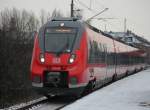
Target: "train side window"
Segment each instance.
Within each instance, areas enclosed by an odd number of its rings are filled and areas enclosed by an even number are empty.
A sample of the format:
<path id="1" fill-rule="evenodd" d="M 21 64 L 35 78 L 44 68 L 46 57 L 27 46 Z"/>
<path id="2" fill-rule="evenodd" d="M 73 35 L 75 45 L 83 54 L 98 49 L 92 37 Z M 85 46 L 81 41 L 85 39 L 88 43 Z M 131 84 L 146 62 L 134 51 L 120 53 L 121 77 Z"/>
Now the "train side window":
<path id="1" fill-rule="evenodd" d="M 103 50 L 102 54 L 103 52 L 102 57 L 102 63 L 105 63 L 106 59 L 106 57 L 107 45 L 105 44 L 103 44 Z"/>
<path id="2" fill-rule="evenodd" d="M 94 48 L 93 41 L 90 41 L 90 46 L 89 55 L 90 53 L 89 58 L 89 63 L 94 63 Z"/>
<path id="3" fill-rule="evenodd" d="M 90 41 L 89 57 L 88 61 L 90 62 L 88 63 L 106 63 L 107 61 L 107 53 L 108 55 L 107 45 L 106 44 L 102 44 L 97 42 L 93 40 L 94 41 Z M 114 60 L 113 56 L 110 55 L 110 57 L 113 57 L 109 59 L 109 63 L 110 63 L 114 62 L 111 60 Z"/>
<path id="4" fill-rule="evenodd" d="M 97 48 L 97 42 L 95 41 L 93 41 L 94 51 L 94 63 L 97 63 L 97 50 L 98 46 Z"/>
<path id="5" fill-rule="evenodd" d="M 101 63 L 102 59 L 102 54 L 103 48 L 101 43 L 99 43 L 99 57 L 98 55 L 99 59 L 99 63 Z"/>
<path id="6" fill-rule="evenodd" d="M 92 46 L 91 41 L 89 38 L 88 43 L 88 62 L 90 63 L 91 51 Z"/>

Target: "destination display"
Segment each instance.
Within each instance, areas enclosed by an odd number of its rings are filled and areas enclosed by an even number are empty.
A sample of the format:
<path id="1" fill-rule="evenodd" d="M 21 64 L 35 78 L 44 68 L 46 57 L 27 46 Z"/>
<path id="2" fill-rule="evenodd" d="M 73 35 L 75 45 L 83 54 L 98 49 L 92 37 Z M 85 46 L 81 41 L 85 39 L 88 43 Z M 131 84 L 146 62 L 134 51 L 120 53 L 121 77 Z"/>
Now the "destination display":
<path id="1" fill-rule="evenodd" d="M 53 33 L 76 33 L 76 29 L 72 28 L 47 28 L 45 32 L 46 34 Z"/>

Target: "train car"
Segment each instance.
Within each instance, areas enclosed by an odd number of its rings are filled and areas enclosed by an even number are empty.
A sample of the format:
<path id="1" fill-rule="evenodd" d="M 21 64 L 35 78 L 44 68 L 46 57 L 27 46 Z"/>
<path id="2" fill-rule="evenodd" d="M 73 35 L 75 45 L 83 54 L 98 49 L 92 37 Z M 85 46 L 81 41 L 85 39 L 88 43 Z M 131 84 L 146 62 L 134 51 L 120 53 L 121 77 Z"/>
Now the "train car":
<path id="1" fill-rule="evenodd" d="M 40 28 L 39 32 L 35 34 L 35 38 L 32 58 L 31 65 L 31 75 L 32 85 L 39 93 L 47 96 L 50 95 L 80 95 L 90 91 L 101 86 L 106 83 L 117 79 L 131 73 L 131 72 L 139 70 L 144 68 L 145 51 L 132 47 L 122 42 L 118 41 L 114 39 L 110 36 L 95 28 L 82 21 L 75 18 L 67 18 L 63 19 L 54 19 L 48 22 Z"/>

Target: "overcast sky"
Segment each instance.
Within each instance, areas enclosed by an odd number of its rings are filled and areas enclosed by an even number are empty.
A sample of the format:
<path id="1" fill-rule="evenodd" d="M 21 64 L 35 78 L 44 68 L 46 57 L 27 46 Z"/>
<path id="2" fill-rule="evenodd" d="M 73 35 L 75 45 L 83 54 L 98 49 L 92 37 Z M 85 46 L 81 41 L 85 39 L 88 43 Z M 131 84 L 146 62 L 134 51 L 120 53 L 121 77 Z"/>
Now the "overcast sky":
<path id="1" fill-rule="evenodd" d="M 105 8 L 109 8 L 110 9 L 97 17 L 100 18 L 112 18 L 114 19 L 99 20 L 93 20 L 92 24 L 97 27 L 101 29 L 101 30 L 105 30 L 105 28 L 108 32 L 109 30 L 116 31 L 123 31 L 124 29 L 124 18 L 128 19 L 127 20 L 127 28 L 131 30 L 137 34 L 143 36 L 150 41 L 150 0 L 91 0 L 91 4 L 92 3 L 90 6 L 90 0 L 74 0 L 75 2 L 75 7 L 83 10 L 84 19 L 86 19 L 97 13 L 101 11 Z M 35 12 L 37 16 L 40 14 L 40 10 L 43 9 L 47 11 L 52 12 L 55 8 L 58 10 L 59 10 L 66 16 L 70 14 L 70 6 L 71 0 L 0 0 L 0 10 L 2 10 L 5 8 L 11 8 L 15 7 L 19 9 L 24 9 Z M 87 7 L 91 7 L 91 10 L 89 10 L 83 6 L 83 4 L 87 6 Z M 82 1 L 82 5 L 81 3 Z"/>

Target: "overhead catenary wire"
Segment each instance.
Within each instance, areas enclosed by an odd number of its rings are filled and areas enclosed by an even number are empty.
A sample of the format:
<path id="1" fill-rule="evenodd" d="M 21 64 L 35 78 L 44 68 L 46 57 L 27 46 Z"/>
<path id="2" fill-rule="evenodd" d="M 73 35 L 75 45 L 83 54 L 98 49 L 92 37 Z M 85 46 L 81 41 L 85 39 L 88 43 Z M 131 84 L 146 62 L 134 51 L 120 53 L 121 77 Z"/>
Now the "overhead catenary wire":
<path id="1" fill-rule="evenodd" d="M 113 26 L 114 27 L 118 30 L 119 30 L 123 29 L 119 27 L 118 26 L 111 23 L 110 21 L 106 20 L 105 21 L 106 22 L 110 25 L 111 25 L 111 28 Z M 109 30 L 110 30 L 110 29 L 109 28 Z M 103 21 L 103 22 L 104 22 L 104 21 Z"/>
<path id="2" fill-rule="evenodd" d="M 110 8 L 105 8 L 105 9 L 101 11 L 95 15 L 87 19 L 86 21 L 88 21 L 101 14 L 109 9 Z"/>
<path id="3" fill-rule="evenodd" d="M 80 5 L 88 10 L 92 13 L 94 14 L 97 13 L 97 11 L 91 8 L 91 4 L 90 7 L 89 7 L 84 3 L 80 1 L 82 0 L 74 0 L 76 4 L 80 4 Z M 96 2 L 92 4 L 94 5 L 95 4 L 101 7 L 106 9 L 106 6 L 98 1 L 99 0 L 93 0 Z M 118 30 L 122 29 L 121 28 L 117 26 L 110 22 L 107 21 L 109 20 L 103 20 L 103 22 L 105 22 L 109 24 L 110 25 L 114 25 L 113 26 L 114 27 Z M 93 16 L 90 18 L 86 20 L 86 21 L 92 18 L 93 19 L 100 19 L 101 21 L 101 18 L 94 18 L 95 17 L 96 17 L 99 13 L 95 15 L 94 16 L 93 18 Z M 118 15 L 117 18 L 116 15 L 113 14 L 114 13 L 109 13 L 112 14 L 114 16 L 116 17 L 114 17 L 111 18 L 110 16 L 109 19 L 111 19 L 115 18 L 119 19 Z M 91 1 L 89 2 L 91 3 Z M 92 0 L 92 2 L 93 2 L 93 1 Z M 100 12 L 100 14 L 101 14 L 101 13 Z M 107 16 L 107 18 L 108 18 L 108 17 Z M 111 27 L 112 27 L 112 26 L 111 26 Z"/>
<path id="4" fill-rule="evenodd" d="M 79 4 L 86 8 L 87 9 L 92 12 L 96 12 L 96 11 L 90 8 L 82 2 L 79 0 L 77 0 Z M 75 1 L 77 4 L 76 0 Z"/>

